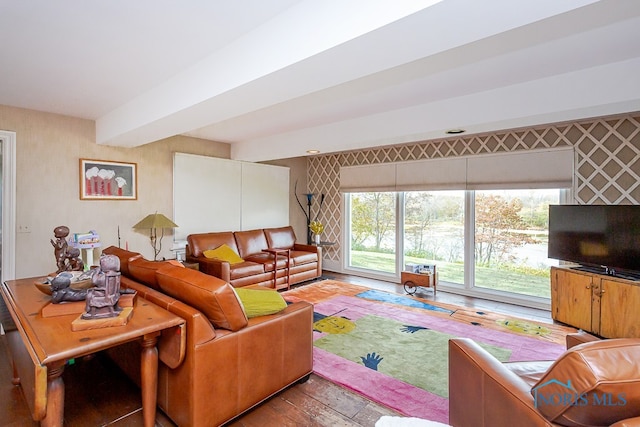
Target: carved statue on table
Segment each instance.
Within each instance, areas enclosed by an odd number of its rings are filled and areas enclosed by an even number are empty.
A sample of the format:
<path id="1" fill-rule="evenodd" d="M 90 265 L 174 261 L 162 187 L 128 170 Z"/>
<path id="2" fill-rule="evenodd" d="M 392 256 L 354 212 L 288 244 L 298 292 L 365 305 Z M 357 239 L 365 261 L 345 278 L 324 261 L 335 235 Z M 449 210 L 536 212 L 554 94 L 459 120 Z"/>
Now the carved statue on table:
<path id="1" fill-rule="evenodd" d="M 96 319 L 114 317 L 118 316 L 123 309 L 117 305 L 120 297 L 120 281 L 121 277 L 120 268 L 120 259 L 114 255 L 101 255 L 99 263 L 99 269 L 93 273 L 92 280 L 94 287 L 87 290 L 85 314 L 81 315 L 83 319 Z"/>
<path id="2" fill-rule="evenodd" d="M 57 269 L 56 273 L 60 273 L 64 271 L 84 271 L 84 264 L 80 256 L 80 250 L 77 248 L 71 247 L 70 248 L 66 239 L 70 231 L 67 226 L 59 226 L 54 229 L 55 240 L 51 239 L 51 243 L 54 248 L 54 253 L 56 260 Z"/>
<path id="3" fill-rule="evenodd" d="M 65 301 L 81 301 L 86 299 L 87 293 L 87 289 L 74 289 L 70 287 L 73 277 L 72 273 L 64 272 L 59 274 L 50 281 L 50 286 L 52 293 L 52 303 L 59 303 Z"/>

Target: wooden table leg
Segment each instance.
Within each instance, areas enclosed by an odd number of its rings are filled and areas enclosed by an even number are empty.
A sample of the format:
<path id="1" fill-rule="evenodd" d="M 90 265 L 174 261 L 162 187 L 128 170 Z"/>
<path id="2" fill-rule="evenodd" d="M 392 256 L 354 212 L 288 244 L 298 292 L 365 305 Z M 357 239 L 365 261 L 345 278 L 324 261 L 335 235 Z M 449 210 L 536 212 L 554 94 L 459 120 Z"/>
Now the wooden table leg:
<path id="1" fill-rule="evenodd" d="M 153 427 L 155 422 L 157 399 L 157 382 L 158 360 L 158 352 L 156 346 L 157 340 L 160 333 L 156 333 L 145 335 L 142 340 L 141 367 L 142 408 L 143 414 L 144 427 Z"/>
<path id="2" fill-rule="evenodd" d="M 13 373 L 12 384 L 15 385 L 20 385 L 20 376 L 16 365 L 12 360 L 12 367 Z"/>
<path id="3" fill-rule="evenodd" d="M 64 411 L 64 402 L 65 396 L 64 383 L 62 377 L 62 373 L 64 372 L 65 364 L 64 362 L 51 366 L 47 366 L 47 381 L 46 414 L 39 424 L 43 427 L 63 427 Z"/>
<path id="4" fill-rule="evenodd" d="M 287 290 L 290 290 L 290 262 L 291 258 L 290 254 L 290 250 L 286 250 L 286 268 L 285 272 L 286 278 Z"/>

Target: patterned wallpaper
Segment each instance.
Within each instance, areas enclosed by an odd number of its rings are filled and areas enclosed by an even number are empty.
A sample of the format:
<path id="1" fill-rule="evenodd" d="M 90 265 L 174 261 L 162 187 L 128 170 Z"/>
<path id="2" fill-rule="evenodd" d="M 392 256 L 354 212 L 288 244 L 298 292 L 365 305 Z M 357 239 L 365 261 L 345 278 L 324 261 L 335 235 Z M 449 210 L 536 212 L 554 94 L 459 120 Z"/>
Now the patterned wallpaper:
<path id="1" fill-rule="evenodd" d="M 410 144 L 308 157 L 308 176 L 309 190 L 314 193 L 325 193 L 325 200 L 319 220 L 325 224 L 324 240 L 339 242 L 335 246 L 325 249 L 324 258 L 336 262 L 340 261 L 342 248 L 341 235 L 341 195 L 339 191 L 339 171 L 341 166 L 347 166 L 473 155 L 574 146 L 577 154 L 577 161 L 574 173 L 574 196 L 577 204 L 640 204 L 640 112 L 627 115 L 602 118 L 464 137 L 419 142 Z"/>

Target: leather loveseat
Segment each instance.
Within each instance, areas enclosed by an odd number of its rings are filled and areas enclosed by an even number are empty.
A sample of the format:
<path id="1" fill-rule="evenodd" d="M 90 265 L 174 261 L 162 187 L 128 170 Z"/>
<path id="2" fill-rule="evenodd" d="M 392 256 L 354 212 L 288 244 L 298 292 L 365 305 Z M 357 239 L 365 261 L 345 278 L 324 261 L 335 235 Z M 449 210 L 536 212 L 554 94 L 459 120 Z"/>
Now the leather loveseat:
<path id="1" fill-rule="evenodd" d="M 137 290 L 138 295 L 187 320 L 182 353 L 177 343 L 181 340 L 160 339 L 158 345 L 160 360 L 158 368 L 158 405 L 178 426 L 217 426 L 234 418 L 288 386 L 307 379 L 312 371 L 312 339 L 313 305 L 303 302 L 291 303 L 276 314 L 247 318 L 234 289 L 227 283 L 215 277 L 167 261 L 161 262 L 148 261 L 138 254 L 109 246 L 102 253 L 117 255 L 121 261 L 121 287 Z M 138 384 L 140 376 L 140 351 L 138 342 L 132 342 L 108 351 L 109 356 Z M 272 292 L 266 289 L 255 292 Z"/>
<path id="2" fill-rule="evenodd" d="M 567 335 L 567 351 L 555 361 L 501 363 L 471 339 L 457 338 L 449 340 L 449 424 L 455 427 L 567 426 L 610 426 L 621 427 L 640 426 L 640 339 L 622 339 L 600 340 L 585 333 Z"/>
<path id="3" fill-rule="evenodd" d="M 287 227 L 259 229 L 233 232 L 217 232 L 193 234 L 188 236 L 186 250 L 186 261 L 198 263 L 200 271 L 217 277 L 229 283 L 235 287 L 242 287 L 252 285 L 258 285 L 273 288 L 287 287 L 286 278 L 287 259 L 283 254 L 279 254 L 277 263 L 274 263 L 274 254 L 264 251 L 268 249 L 288 249 L 290 254 L 289 265 L 289 275 L 290 285 L 320 277 L 322 273 L 322 248 L 317 246 L 296 243 L 296 237 L 292 227 Z M 239 259 L 235 263 L 221 258 L 207 257 L 208 252 L 222 247 L 225 244 Z M 276 279 L 274 287 L 274 267 Z"/>

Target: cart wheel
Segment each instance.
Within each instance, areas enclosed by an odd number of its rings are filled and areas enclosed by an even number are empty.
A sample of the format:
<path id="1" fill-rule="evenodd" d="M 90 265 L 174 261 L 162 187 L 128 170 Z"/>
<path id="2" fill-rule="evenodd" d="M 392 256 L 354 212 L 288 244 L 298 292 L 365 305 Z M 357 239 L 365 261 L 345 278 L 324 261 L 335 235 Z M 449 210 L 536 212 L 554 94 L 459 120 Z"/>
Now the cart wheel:
<path id="1" fill-rule="evenodd" d="M 406 292 L 410 295 L 412 295 L 416 292 L 417 288 L 417 287 L 414 282 L 410 281 L 408 281 L 404 283 L 404 288 Z"/>

